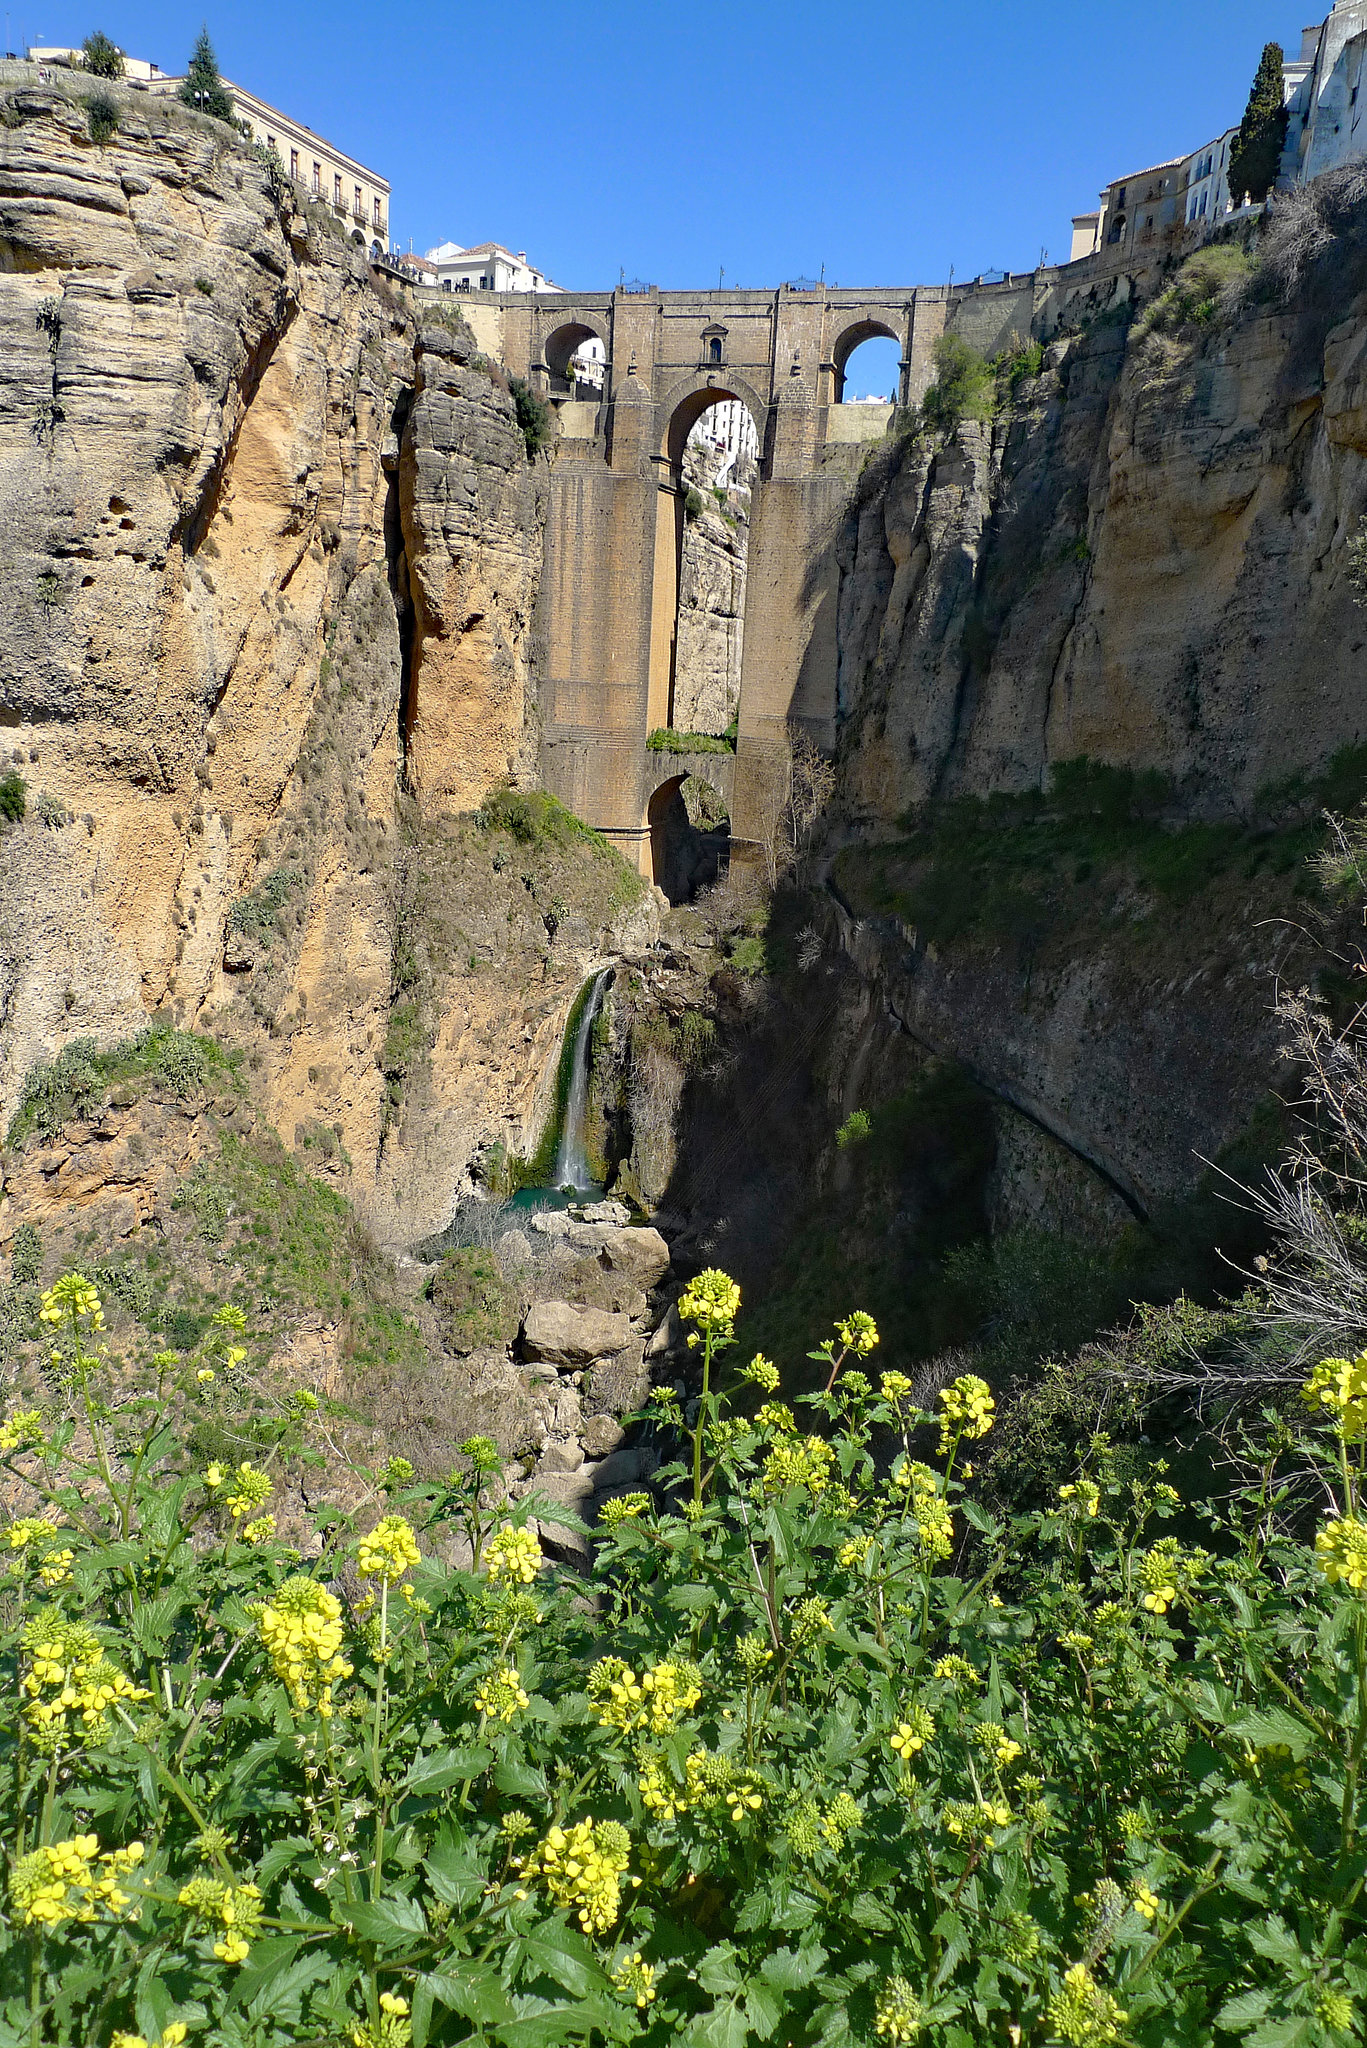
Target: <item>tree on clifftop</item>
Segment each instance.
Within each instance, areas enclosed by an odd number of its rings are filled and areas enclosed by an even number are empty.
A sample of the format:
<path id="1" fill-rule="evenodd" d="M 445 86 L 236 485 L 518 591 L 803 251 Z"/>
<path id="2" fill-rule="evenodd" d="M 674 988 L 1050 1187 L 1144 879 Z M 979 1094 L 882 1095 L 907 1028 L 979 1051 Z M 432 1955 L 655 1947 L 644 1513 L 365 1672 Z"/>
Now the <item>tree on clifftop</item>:
<path id="1" fill-rule="evenodd" d="M 233 121 L 233 103 L 223 84 L 207 29 L 202 26 L 178 96 L 186 105 L 224 121 Z"/>
<path id="2" fill-rule="evenodd" d="M 125 65 L 123 53 L 103 31 L 96 31 L 86 38 L 82 46 L 83 69 L 89 74 L 106 79 L 116 79 L 125 76 Z"/>
<path id="3" fill-rule="evenodd" d="M 1263 200 L 1275 184 L 1288 125 L 1283 86 L 1284 54 L 1280 45 L 1271 41 L 1264 48 L 1238 134 L 1230 150 L 1229 191 L 1236 205 L 1246 193 L 1255 200 Z"/>

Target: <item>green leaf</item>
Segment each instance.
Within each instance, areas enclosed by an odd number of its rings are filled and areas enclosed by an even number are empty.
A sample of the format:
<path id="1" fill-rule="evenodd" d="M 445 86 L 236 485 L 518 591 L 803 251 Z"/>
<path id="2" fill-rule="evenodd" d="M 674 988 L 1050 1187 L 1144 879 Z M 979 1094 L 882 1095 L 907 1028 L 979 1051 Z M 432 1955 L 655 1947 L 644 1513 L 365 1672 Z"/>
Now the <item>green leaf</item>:
<path id="1" fill-rule="evenodd" d="M 749 1980 L 745 1992 L 745 2007 L 751 2033 L 761 2040 L 770 2038 L 783 2013 L 786 2001 L 780 1991 L 760 1978 Z"/>
<path id="2" fill-rule="evenodd" d="M 361 1939 L 370 1941 L 384 1949 L 402 1948 L 428 1931 L 421 1905 L 416 1901 L 398 1895 L 373 1902 L 359 1904 L 345 1908 L 345 1916 Z"/>
<path id="3" fill-rule="evenodd" d="M 1299 2044 L 1308 2044 L 1320 2038 L 1317 2023 L 1309 2015 L 1266 2022 L 1256 2028 L 1247 2038 L 1247 2048 L 1299 2048 Z"/>
<path id="4" fill-rule="evenodd" d="M 606 1993 L 609 1989 L 608 1979 L 589 1945 L 571 1929 L 551 1923 L 525 1939 L 527 1956 L 564 1988 L 580 1998 L 594 1993 Z"/>
<path id="5" fill-rule="evenodd" d="M 766 1957 L 761 1964 L 761 1974 L 772 1983 L 786 1989 L 801 1989 L 814 1981 L 826 1960 L 826 1951 L 816 1942 L 796 1950 L 786 1947 L 780 1948 Z"/>
<path id="6" fill-rule="evenodd" d="M 493 1783 L 496 1789 L 512 1797 L 545 1801 L 548 1795 L 544 1773 L 516 1759 L 509 1758 L 499 1763 L 493 1774 Z"/>
<path id="7" fill-rule="evenodd" d="M 472 1964 L 457 1971 L 444 1969 L 421 1974 L 417 1980 L 442 2004 L 478 2026 L 500 2026 L 514 2018 L 514 2007 L 496 1971 L 484 1964 Z"/>
<path id="8" fill-rule="evenodd" d="M 722 1943 L 708 1951 L 698 1964 L 696 1974 L 701 1986 L 715 1997 L 729 1996 L 741 1988 L 742 1978 L 736 1959 L 736 1951 L 730 1943 Z"/>
<path id="9" fill-rule="evenodd" d="M 1263 2018 L 1275 1995 L 1272 1990 L 1265 1989 L 1240 1994 L 1226 2002 L 1216 2015 L 1215 2024 L 1220 2028 L 1233 2030 L 1253 2023 Z"/>
<path id="10" fill-rule="evenodd" d="M 483 1773 L 494 1762 L 494 1752 L 484 1746 L 457 1747 L 421 1754 L 415 1758 L 408 1772 L 404 1789 L 412 1793 L 430 1794 L 460 1783 L 467 1783 Z"/>
<path id="11" fill-rule="evenodd" d="M 1285 1746 L 1290 1749 L 1294 1758 L 1298 1761 L 1317 1739 L 1316 1731 L 1283 1707 L 1274 1705 L 1261 1711 L 1241 1715 L 1230 1724 L 1232 1732 L 1240 1736 L 1253 1747 Z"/>
<path id="12" fill-rule="evenodd" d="M 433 1891 L 442 1902 L 458 1906 L 470 1905 L 480 1896 L 486 1881 L 485 1865 L 473 1844 L 445 1829 L 434 1843 L 424 1862 Z"/>

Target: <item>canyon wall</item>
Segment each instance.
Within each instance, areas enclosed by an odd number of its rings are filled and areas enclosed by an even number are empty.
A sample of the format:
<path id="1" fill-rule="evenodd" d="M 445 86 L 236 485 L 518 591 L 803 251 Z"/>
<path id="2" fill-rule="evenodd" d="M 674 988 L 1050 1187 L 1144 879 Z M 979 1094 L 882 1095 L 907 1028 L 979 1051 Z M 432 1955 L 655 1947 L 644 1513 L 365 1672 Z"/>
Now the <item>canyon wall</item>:
<path id="1" fill-rule="evenodd" d="M 409 918 L 418 877 L 452 859 L 452 814 L 472 812 L 494 785 L 527 780 L 536 737 L 529 623 L 540 559 L 545 467 L 530 463 L 505 379 L 477 356 L 458 316 L 415 324 L 321 205 L 306 206 L 267 156 L 179 104 L 112 87 L 119 125 L 99 143 L 74 82 L 11 88 L 0 105 L 0 766 L 23 777 L 27 814 L 0 841 L 0 1118 L 14 1113 L 27 1073 L 79 1038 L 111 1044 L 157 1016 L 214 1032 L 249 1058 L 260 1107 L 285 1132 L 330 1130 L 356 1190 L 382 1196 L 414 1230 L 436 1227 L 481 1144 L 525 1140 L 573 991 L 622 918 L 640 916 L 639 894 L 563 849 L 482 891 L 458 932 Z M 404 1114 L 410 1080 L 427 1094 L 417 1137 Z"/>

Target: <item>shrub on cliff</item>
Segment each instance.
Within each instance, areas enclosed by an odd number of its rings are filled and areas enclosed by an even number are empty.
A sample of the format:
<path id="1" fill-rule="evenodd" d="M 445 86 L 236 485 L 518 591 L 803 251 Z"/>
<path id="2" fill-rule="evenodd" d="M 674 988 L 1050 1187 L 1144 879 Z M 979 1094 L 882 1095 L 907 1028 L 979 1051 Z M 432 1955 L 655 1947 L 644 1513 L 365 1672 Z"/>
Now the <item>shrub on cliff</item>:
<path id="1" fill-rule="evenodd" d="M 301 1391 L 261 1396 L 250 1455 L 204 1448 L 237 1427 L 229 1391 L 249 1368 L 244 1316 L 221 1309 L 197 1353 L 111 1356 L 97 1287 L 69 1273 L 40 1299 L 52 1363 L 42 1394 L 0 1421 L 7 1566 L 0 1645 L 15 1693 L 0 1730 L 0 1830 L 7 1848 L 0 1991 L 11 2034 L 27 2044 L 342 2041 L 364 2048 L 841 2044 L 1133 2048 L 1233 2039 L 1316 2048 L 1360 2038 L 1367 1972 L 1360 1787 L 1367 1722 L 1367 1529 L 1362 1518 L 1367 1358 L 1328 1359 L 1308 1373 L 1300 1418 L 1268 1443 L 1257 1483 L 1197 1520 L 1164 1471 L 1097 1444 L 1041 1511 L 999 1525 L 964 1490 L 968 1462 L 996 1426 L 991 1390 L 965 1373 L 922 1411 L 905 1374 L 872 1366 L 879 1332 L 855 1313 L 812 1355 L 826 1384 L 800 1422 L 763 1356 L 732 1377 L 747 1400 L 729 1412 L 721 1381 L 740 1290 L 707 1270 L 678 1304 L 695 1342 L 699 1396 L 688 1423 L 672 1391 L 655 1396 L 654 1427 L 681 1451 L 660 1498 L 636 1491 L 610 1503 L 596 1537 L 592 1588 L 554 1576 L 529 1518 L 555 1519 L 534 1497 L 504 1509 L 495 1445 L 468 1437 L 448 1478 L 420 1487 L 401 1458 L 356 1474 L 355 1501 L 279 1524 L 318 1406 Z"/>
<path id="2" fill-rule="evenodd" d="M 509 1342 L 517 1331 L 517 1309 L 492 1251 L 478 1246 L 463 1246 L 448 1252 L 428 1288 L 444 1348 L 459 1355 Z"/>
<path id="3" fill-rule="evenodd" d="M 940 336 L 933 349 L 937 380 L 927 391 L 922 401 L 922 413 L 927 423 L 938 431 L 949 432 L 963 420 L 987 421 L 996 408 L 996 384 L 993 368 L 981 354 L 953 332 Z"/>
<path id="4" fill-rule="evenodd" d="M 82 68 L 90 75 L 111 80 L 123 78 L 125 74 L 124 54 L 103 31 L 97 30 L 87 37 L 82 45 Z"/>
<path id="5" fill-rule="evenodd" d="M 528 459 L 532 461 L 553 436 L 553 418 L 550 406 L 534 392 L 524 380 L 513 376 L 508 381 L 515 408 L 517 423 L 523 434 Z"/>
<path id="6" fill-rule="evenodd" d="M 18 823 L 25 816 L 27 791 L 24 779 L 16 770 L 11 769 L 0 777 L 0 819 Z"/>

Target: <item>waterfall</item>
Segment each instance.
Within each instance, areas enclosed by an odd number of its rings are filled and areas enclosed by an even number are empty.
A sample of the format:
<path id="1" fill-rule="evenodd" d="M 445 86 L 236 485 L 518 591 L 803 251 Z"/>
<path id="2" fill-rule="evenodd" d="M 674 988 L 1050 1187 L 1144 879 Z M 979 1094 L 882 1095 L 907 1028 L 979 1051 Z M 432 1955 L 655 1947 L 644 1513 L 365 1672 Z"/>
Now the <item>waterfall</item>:
<path id="1" fill-rule="evenodd" d="M 586 1150 L 586 1120 L 591 1059 L 591 1034 L 612 969 L 603 969 L 595 977 L 583 1007 L 574 1043 L 569 1085 L 566 1096 L 561 1136 L 555 1164 L 553 1185 L 560 1188 L 588 1189 L 592 1184 Z"/>

